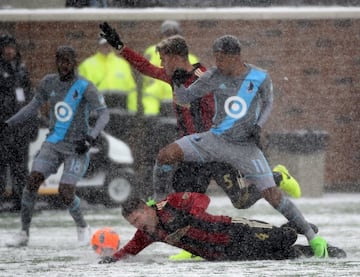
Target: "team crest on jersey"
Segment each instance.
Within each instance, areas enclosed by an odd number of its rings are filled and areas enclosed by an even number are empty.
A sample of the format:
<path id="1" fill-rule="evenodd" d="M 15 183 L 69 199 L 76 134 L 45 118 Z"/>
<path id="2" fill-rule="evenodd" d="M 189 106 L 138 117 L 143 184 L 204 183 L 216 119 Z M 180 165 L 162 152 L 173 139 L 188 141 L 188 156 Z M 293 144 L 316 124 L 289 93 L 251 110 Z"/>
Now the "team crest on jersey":
<path id="1" fill-rule="evenodd" d="M 190 197 L 189 193 L 187 192 L 186 192 L 182 195 L 182 199 L 185 200 L 189 199 Z"/>
<path id="2" fill-rule="evenodd" d="M 247 91 L 248 93 L 252 93 L 254 89 L 254 84 L 250 81 L 247 87 Z"/>
<path id="3" fill-rule="evenodd" d="M 167 203 L 167 200 L 163 200 L 163 201 L 157 203 L 156 206 L 158 210 L 162 210 Z"/>
<path id="4" fill-rule="evenodd" d="M 73 100 L 75 100 L 79 97 L 79 93 L 78 90 L 75 90 L 73 94 Z"/>
<path id="5" fill-rule="evenodd" d="M 50 97 L 54 97 L 56 95 L 55 91 L 53 91 L 50 93 Z"/>
<path id="6" fill-rule="evenodd" d="M 165 242 L 166 242 L 170 244 L 174 244 L 179 242 L 186 234 L 191 228 L 191 227 L 192 226 L 188 225 L 184 227 L 179 229 L 172 233 L 167 236 L 166 235 Z"/>

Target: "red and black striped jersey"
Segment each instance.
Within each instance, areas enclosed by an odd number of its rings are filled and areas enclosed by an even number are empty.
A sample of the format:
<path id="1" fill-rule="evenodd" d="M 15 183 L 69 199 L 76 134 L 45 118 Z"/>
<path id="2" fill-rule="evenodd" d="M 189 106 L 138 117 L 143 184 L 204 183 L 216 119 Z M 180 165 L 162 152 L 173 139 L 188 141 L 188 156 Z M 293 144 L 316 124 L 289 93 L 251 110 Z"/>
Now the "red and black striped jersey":
<path id="1" fill-rule="evenodd" d="M 115 259 L 120 259 L 128 255 L 135 255 L 152 243 L 155 242 L 163 242 L 186 250 L 192 253 L 203 257 L 209 260 L 224 260 L 228 259 L 226 250 L 232 240 L 231 235 L 229 231 L 231 227 L 231 217 L 209 214 L 205 211 L 209 204 L 210 200 L 208 195 L 191 192 L 171 193 L 165 200 L 155 207 L 159 221 L 155 232 L 151 233 L 137 230 L 133 238 L 120 250 L 114 256 Z"/>

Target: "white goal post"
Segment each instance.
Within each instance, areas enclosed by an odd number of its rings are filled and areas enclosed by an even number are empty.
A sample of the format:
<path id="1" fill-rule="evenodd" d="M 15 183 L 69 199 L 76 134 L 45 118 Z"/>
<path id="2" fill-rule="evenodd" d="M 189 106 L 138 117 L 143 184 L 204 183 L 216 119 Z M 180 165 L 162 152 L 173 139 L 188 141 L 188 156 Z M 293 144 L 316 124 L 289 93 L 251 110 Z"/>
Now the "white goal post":
<path id="1" fill-rule="evenodd" d="M 275 19 L 284 20 L 288 19 L 295 20 L 335 19 L 356 19 L 360 18 L 360 7 L 341 7 L 337 6 L 325 7 L 266 7 L 262 8 L 248 7 L 218 8 L 191 8 L 187 9 L 183 8 L 146 8 L 142 9 L 102 8 L 86 8 L 78 9 L 74 8 L 52 9 L 6 9 L 0 10 L 0 22 L 16 22 L 21 21 L 25 22 L 34 21 L 94 21 L 92 20 L 122 21 L 167 20 L 165 19 L 180 20 L 236 20 L 240 19 L 245 20 L 268 20 Z"/>

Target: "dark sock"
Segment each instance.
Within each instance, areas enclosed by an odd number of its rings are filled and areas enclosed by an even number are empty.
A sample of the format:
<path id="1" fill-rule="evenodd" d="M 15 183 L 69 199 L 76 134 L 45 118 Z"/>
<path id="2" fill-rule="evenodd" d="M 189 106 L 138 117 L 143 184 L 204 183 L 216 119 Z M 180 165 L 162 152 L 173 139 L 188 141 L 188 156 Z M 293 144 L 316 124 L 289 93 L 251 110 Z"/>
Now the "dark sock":
<path id="1" fill-rule="evenodd" d="M 24 230 L 29 236 L 29 231 L 31 223 L 34 206 L 36 202 L 37 194 L 37 192 L 34 192 L 30 191 L 25 187 L 23 191 L 21 205 L 21 214 L 22 230 Z"/>

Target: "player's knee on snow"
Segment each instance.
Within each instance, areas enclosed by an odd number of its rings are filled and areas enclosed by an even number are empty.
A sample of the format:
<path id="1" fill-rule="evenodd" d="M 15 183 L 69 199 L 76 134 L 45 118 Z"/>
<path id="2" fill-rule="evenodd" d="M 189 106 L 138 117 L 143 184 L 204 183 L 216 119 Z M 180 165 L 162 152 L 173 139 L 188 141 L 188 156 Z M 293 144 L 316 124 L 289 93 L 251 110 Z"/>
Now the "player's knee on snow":
<path id="1" fill-rule="evenodd" d="M 59 187 L 59 196 L 60 198 L 66 206 L 68 206 L 74 201 L 75 197 L 75 187 L 74 185 L 64 184 L 60 184 Z"/>
<path id="2" fill-rule="evenodd" d="M 28 181 L 26 186 L 28 190 L 28 191 L 33 192 L 37 192 L 40 186 L 44 181 L 45 179 L 42 173 L 38 172 L 31 172 L 30 177 L 29 175 Z"/>

